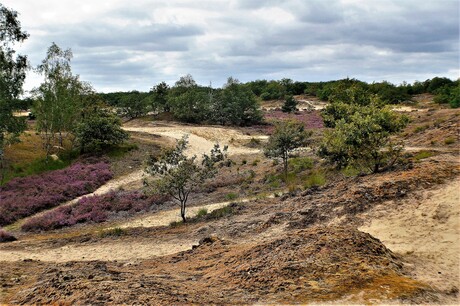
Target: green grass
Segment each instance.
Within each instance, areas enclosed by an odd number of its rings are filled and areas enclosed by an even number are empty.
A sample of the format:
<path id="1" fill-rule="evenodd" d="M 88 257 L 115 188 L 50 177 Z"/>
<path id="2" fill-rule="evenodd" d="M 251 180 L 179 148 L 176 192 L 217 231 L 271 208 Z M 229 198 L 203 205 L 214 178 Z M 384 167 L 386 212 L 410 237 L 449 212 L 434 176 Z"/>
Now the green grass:
<path id="1" fill-rule="evenodd" d="M 169 224 L 170 227 L 177 227 L 189 223 L 193 223 L 197 222 L 204 221 L 214 220 L 233 215 L 235 212 L 235 208 L 230 205 L 209 212 L 204 208 L 199 210 L 196 216 L 187 219 L 186 223 L 184 223 L 181 221 L 174 221 Z"/>
<path id="2" fill-rule="evenodd" d="M 125 234 L 125 232 L 122 228 L 116 227 L 117 228 L 113 228 L 106 230 L 102 231 L 99 236 L 102 238 L 107 237 L 117 237 L 121 236 Z"/>
<path id="3" fill-rule="evenodd" d="M 453 137 L 449 137 L 445 139 L 444 142 L 447 146 L 448 145 L 455 143 L 455 138 Z"/>
<path id="4" fill-rule="evenodd" d="M 304 188 L 306 189 L 315 186 L 321 186 L 325 184 L 326 182 L 326 178 L 323 172 L 316 170 L 317 171 L 312 171 L 307 178 L 304 184 Z"/>
<path id="5" fill-rule="evenodd" d="M 46 158 L 40 158 L 33 161 L 29 163 L 13 164 L 5 171 L 4 178 L 2 185 L 6 183 L 12 179 L 18 177 L 23 177 L 40 174 L 49 171 L 57 170 L 65 168 L 69 166 L 78 156 L 78 152 L 75 151 L 63 152 L 58 160 L 54 160 L 50 158 L 46 162 Z"/>
<path id="6" fill-rule="evenodd" d="M 434 153 L 429 151 L 422 151 L 418 152 L 418 153 L 414 155 L 414 159 L 417 161 L 430 157 L 434 155 Z"/>
<path id="7" fill-rule="evenodd" d="M 234 200 L 238 198 L 238 194 L 234 193 L 229 193 L 225 195 L 225 199 L 229 201 L 230 201 Z"/>
<path id="8" fill-rule="evenodd" d="M 361 173 L 361 170 L 357 168 L 350 165 L 345 168 L 341 169 L 341 173 L 345 176 L 348 177 L 352 177 L 356 176 Z"/>
<path id="9" fill-rule="evenodd" d="M 200 218 L 208 214 L 208 210 L 206 208 L 203 208 L 199 209 L 195 217 L 198 218 Z"/>
<path id="10" fill-rule="evenodd" d="M 288 168 L 292 171 L 296 173 L 298 173 L 308 169 L 312 169 L 313 167 L 313 161 L 311 158 L 307 157 L 296 157 L 288 160 Z"/>
<path id="11" fill-rule="evenodd" d="M 133 150 L 137 150 L 138 148 L 137 144 L 127 143 L 128 144 L 123 144 L 109 147 L 106 152 L 107 156 L 108 156 L 112 158 L 118 158 L 122 157 L 127 153 Z"/>

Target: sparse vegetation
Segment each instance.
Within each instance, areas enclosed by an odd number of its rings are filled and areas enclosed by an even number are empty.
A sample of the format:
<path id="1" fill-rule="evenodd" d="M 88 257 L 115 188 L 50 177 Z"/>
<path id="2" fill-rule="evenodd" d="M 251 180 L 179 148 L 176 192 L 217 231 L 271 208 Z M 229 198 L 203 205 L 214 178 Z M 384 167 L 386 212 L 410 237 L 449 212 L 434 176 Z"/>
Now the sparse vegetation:
<path id="1" fill-rule="evenodd" d="M 160 194 L 168 194 L 179 202 L 181 209 L 181 216 L 184 222 L 186 222 L 186 206 L 190 193 L 195 190 L 207 180 L 215 176 L 217 172 L 216 164 L 224 162 L 227 157 L 226 153 L 227 147 L 222 150 L 217 143 L 208 155 L 204 154 L 202 158 L 201 165 L 197 165 L 196 156 L 188 157 L 184 154 L 188 144 L 187 136 L 184 136 L 181 140 L 177 142 L 176 147 L 170 150 L 165 151 L 161 157 L 153 156 L 147 161 L 148 165 L 146 171 L 153 176 L 158 176 L 161 178 L 150 181 L 145 181 L 145 184 Z"/>
<path id="2" fill-rule="evenodd" d="M 270 137 L 267 145 L 264 152 L 267 157 L 274 158 L 282 158 L 285 178 L 287 178 L 288 170 L 288 162 L 290 155 L 294 149 L 306 145 L 309 137 L 311 136 L 311 132 L 306 131 L 303 126 L 300 122 L 292 121 L 283 121 L 276 124 L 274 133 Z"/>

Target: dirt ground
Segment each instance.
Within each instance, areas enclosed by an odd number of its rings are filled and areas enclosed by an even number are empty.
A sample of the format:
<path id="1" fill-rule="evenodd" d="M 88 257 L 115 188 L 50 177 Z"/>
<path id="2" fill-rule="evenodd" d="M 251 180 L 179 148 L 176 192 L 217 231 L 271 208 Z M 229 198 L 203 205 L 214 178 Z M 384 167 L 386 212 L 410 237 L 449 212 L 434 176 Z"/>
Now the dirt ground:
<path id="1" fill-rule="evenodd" d="M 222 218 L 198 221 L 171 227 L 170 222 L 179 220 L 177 208 L 96 225 L 90 225 L 37 234 L 22 234 L 17 242 L 0 244 L 0 304 L 140 304 L 296 304 L 300 303 L 353 304 L 459 304 L 460 224 L 460 161 L 458 135 L 458 111 L 441 109 L 408 113 L 413 121 L 402 137 L 410 147 L 408 162 L 390 172 L 348 178 L 338 174 L 324 186 L 290 193 L 276 198 L 256 197 L 196 206 L 190 209 L 191 216 L 203 207 L 210 211 L 230 205 L 235 213 Z M 153 135 L 161 135 L 171 145 L 185 133 L 190 133 L 190 155 L 199 155 L 211 148 L 216 140 L 229 145 L 229 154 L 260 154 L 259 149 L 243 146 L 245 142 L 262 135 L 246 135 L 240 131 L 228 128 L 131 121 L 124 126 L 136 137 L 148 140 Z M 132 169 L 131 174 L 114 179 L 97 192 L 125 186 L 139 180 L 140 169 Z M 417 154 L 424 151 L 432 152 L 429 156 L 416 158 Z M 113 234 L 115 228 L 121 228 L 121 234 Z M 454 139 L 446 144 L 444 139 Z"/>

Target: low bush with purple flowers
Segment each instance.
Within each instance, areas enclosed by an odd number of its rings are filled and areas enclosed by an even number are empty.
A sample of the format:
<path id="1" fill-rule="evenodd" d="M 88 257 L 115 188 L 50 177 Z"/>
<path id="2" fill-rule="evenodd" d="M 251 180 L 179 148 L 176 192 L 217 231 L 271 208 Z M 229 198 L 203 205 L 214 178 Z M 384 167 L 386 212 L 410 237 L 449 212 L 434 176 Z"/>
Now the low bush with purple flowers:
<path id="1" fill-rule="evenodd" d="M 140 191 L 133 191 L 129 192 L 119 191 L 113 191 L 106 194 L 84 197 L 74 204 L 57 208 L 40 216 L 35 217 L 29 220 L 22 226 L 22 230 L 27 231 L 43 231 L 57 229 L 83 223 L 100 223 L 114 218 L 121 213 L 127 213 L 131 215 L 140 212 L 145 212 L 153 209 L 159 205 L 165 203 L 168 199 L 166 196 L 156 195 L 149 196 Z"/>
<path id="2" fill-rule="evenodd" d="M 15 178 L 0 188 L 0 226 L 8 225 L 22 218 L 30 216 L 40 211 L 54 207 L 64 202 L 85 194 L 92 192 L 107 181 L 112 178 L 112 174 L 109 164 L 103 161 L 93 161 L 89 163 L 78 162 L 65 169 L 47 172 L 43 174 L 31 176 L 23 178 Z"/>

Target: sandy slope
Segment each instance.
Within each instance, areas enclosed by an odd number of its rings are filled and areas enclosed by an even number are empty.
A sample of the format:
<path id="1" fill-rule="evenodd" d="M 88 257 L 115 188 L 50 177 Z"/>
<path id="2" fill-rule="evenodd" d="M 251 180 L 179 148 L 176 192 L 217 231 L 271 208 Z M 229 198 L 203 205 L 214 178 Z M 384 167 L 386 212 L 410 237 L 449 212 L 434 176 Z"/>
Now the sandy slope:
<path id="1" fill-rule="evenodd" d="M 460 182 L 458 178 L 453 181 L 436 189 L 423 191 L 399 203 L 395 210 L 394 203 L 384 203 L 372 211 L 368 217 L 369 222 L 359 230 L 367 232 L 379 239 L 391 250 L 404 256 L 410 261 L 415 263 L 414 268 L 414 277 L 427 282 L 440 289 L 448 291 L 459 285 L 460 269 Z"/>

